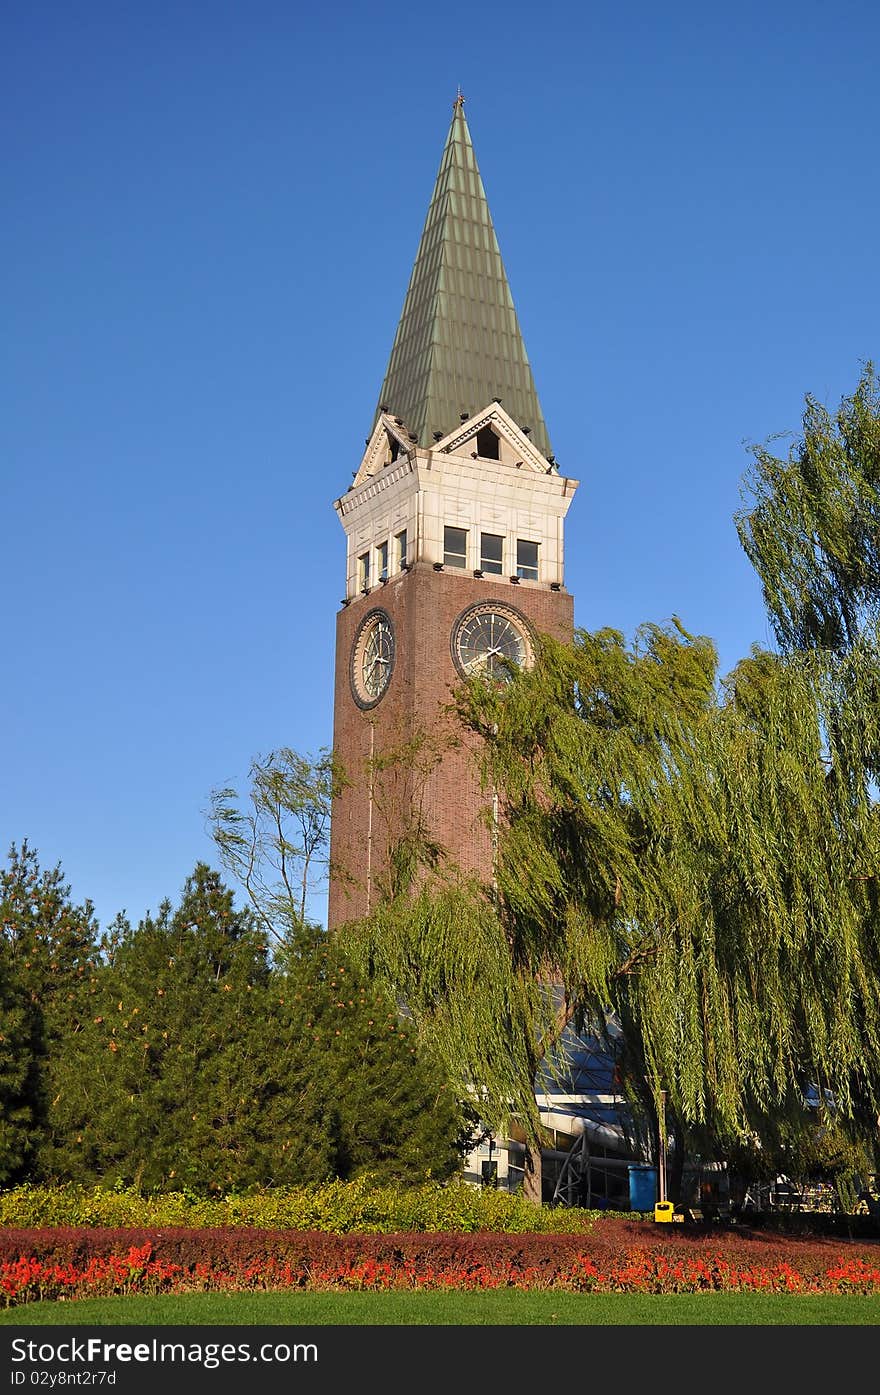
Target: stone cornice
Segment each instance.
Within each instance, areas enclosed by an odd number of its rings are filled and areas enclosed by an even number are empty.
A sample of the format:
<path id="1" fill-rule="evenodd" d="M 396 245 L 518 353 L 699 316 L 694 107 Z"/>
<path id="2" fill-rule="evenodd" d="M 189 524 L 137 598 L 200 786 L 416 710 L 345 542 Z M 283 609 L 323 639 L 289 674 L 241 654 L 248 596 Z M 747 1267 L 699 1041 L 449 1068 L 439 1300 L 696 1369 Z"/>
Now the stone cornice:
<path id="1" fill-rule="evenodd" d="M 370 475 L 360 484 L 334 502 L 334 506 L 341 518 L 356 511 L 364 504 L 414 472 L 415 466 L 413 458 L 407 455 L 385 467 L 377 475 Z"/>

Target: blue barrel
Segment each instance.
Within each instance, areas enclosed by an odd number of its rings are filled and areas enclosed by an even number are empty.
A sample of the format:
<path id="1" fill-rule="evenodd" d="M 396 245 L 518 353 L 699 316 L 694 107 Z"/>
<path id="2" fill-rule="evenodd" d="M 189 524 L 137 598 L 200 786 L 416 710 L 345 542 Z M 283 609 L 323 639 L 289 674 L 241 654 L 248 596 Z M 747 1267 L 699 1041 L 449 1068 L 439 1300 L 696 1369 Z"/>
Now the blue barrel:
<path id="1" fill-rule="evenodd" d="M 648 1212 L 653 1212 L 657 1195 L 657 1168 L 646 1164 L 630 1164 L 628 1168 L 629 1196 L 629 1202 L 631 1211 Z"/>

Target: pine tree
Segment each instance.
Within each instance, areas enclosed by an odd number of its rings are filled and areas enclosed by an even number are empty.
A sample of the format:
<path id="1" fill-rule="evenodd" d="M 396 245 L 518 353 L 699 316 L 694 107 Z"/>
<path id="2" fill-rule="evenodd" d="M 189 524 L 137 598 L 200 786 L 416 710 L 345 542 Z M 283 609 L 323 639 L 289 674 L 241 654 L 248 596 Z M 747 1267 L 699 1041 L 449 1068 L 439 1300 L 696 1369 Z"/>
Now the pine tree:
<path id="1" fill-rule="evenodd" d="M 34 1134 L 36 1087 L 36 1061 L 31 1049 L 30 1002 L 16 974 L 8 941 L 0 937 L 0 1186 L 9 1184 L 22 1176 L 31 1156 Z"/>
<path id="2" fill-rule="evenodd" d="M 342 956 L 327 949 L 321 936 L 303 933 L 279 965 L 271 962 L 262 927 L 250 910 L 239 911 L 217 873 L 200 863 L 187 882 L 176 910 L 168 901 L 134 928 L 121 919 L 104 942 L 105 963 L 96 979 L 89 1021 L 61 1067 L 66 1116 L 47 1172 L 56 1177 L 206 1193 L 273 1185 L 312 1183 L 368 1172 L 387 1177 L 447 1175 L 457 1166 L 461 1115 L 450 1093 L 444 1093 L 398 1023 L 395 1012 L 355 982 Z"/>
<path id="3" fill-rule="evenodd" d="M 420 1043 L 411 1023 L 401 1017 L 393 1001 L 358 974 L 343 944 L 316 933 L 304 947 L 283 956 L 275 981 L 283 984 L 288 1013 L 287 1030 L 308 1046 L 310 1066 L 326 1100 L 326 1123 L 333 1147 L 333 1176 L 344 1178 L 366 1173 L 380 1180 L 418 1181 L 452 1176 L 458 1169 L 476 1120 L 451 1085 L 438 1056 Z"/>
<path id="4" fill-rule="evenodd" d="M 55 1064 L 64 1058 L 87 1018 L 90 981 L 95 970 L 97 927 L 90 902 L 75 906 L 60 868 L 42 869 L 37 854 L 26 842 L 11 848 L 6 866 L 0 869 L 0 988 L 3 995 L 2 1042 L 6 1059 L 2 1137 L 7 1141 L 0 1158 L 0 1172 L 9 1181 L 18 1180 L 36 1167 L 50 1142 L 56 1093 Z"/>
<path id="5" fill-rule="evenodd" d="M 185 885 L 178 908 L 166 901 L 134 929 L 121 921 L 105 945 L 106 961 L 86 1048 L 94 1063 L 70 1062 L 70 1089 L 78 1098 L 77 1142 L 80 1162 L 70 1172 L 156 1188 L 226 1190 L 256 1183 L 292 1179 L 284 1165 L 285 1127 L 294 1111 L 304 1126 L 299 1141 L 315 1170 L 327 1169 L 320 1142 L 307 1129 L 318 1108 L 309 1080 L 279 1045 L 265 941 L 249 912 L 238 911 L 216 872 L 199 863 Z"/>

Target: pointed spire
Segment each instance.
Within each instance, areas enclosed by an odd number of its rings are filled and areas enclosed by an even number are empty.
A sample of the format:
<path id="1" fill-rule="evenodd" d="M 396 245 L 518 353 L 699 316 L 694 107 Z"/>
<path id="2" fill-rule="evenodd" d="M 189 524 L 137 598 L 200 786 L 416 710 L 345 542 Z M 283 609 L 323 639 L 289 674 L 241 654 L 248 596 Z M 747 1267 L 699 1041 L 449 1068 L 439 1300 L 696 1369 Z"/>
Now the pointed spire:
<path id="1" fill-rule="evenodd" d="M 379 400 L 403 420 L 422 446 L 431 445 L 437 432 L 445 435 L 459 425 L 460 421 L 498 399 L 518 425 L 529 428 L 531 440 L 544 455 L 551 453 L 548 437 L 464 113 L 464 99 L 459 88 L 453 107 L 453 116 Z"/>

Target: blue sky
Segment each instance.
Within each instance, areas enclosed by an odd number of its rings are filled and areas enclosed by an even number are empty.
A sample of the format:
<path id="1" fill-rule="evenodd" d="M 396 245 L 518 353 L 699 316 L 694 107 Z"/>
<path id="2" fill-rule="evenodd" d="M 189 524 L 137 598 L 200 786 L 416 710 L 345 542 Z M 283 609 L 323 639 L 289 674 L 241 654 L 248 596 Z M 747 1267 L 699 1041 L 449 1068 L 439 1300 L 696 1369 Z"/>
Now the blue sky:
<path id="1" fill-rule="evenodd" d="M 60 861 L 78 899 L 91 898 L 104 925 L 122 908 L 134 919 L 178 891 L 197 858 L 214 860 L 203 817 L 212 786 L 244 781 L 251 757 L 285 743 L 308 752 L 332 742 L 333 635 L 344 572 L 344 539 L 332 507 L 356 468 L 371 421 L 459 84 L 554 451 L 581 487 L 567 519 L 567 575 L 579 626 L 633 628 L 672 615 L 718 642 L 723 670 L 769 635 L 756 582 L 733 531 L 749 443 L 799 427 L 806 391 L 834 408 L 879 348 L 876 134 L 880 12 L 875 3 L 544 3 L 347 4 L 8 2 L 1 22 L 5 217 L 0 228 L 6 329 L 0 387 L 3 636 L 0 700 L 0 845 L 27 838 L 48 865 Z"/>

